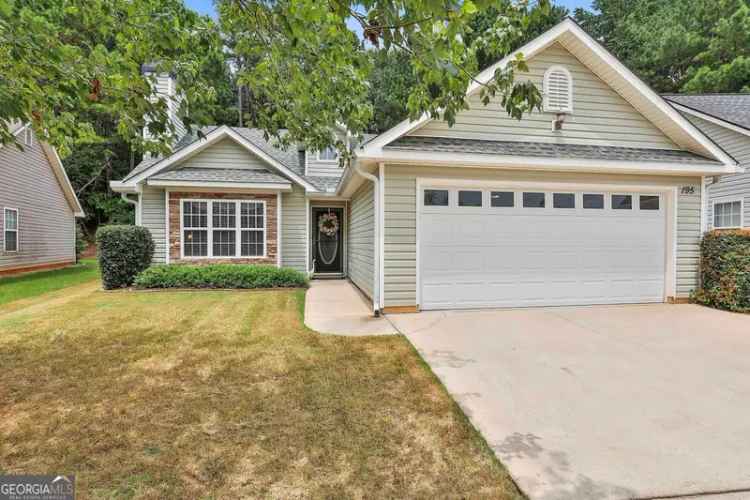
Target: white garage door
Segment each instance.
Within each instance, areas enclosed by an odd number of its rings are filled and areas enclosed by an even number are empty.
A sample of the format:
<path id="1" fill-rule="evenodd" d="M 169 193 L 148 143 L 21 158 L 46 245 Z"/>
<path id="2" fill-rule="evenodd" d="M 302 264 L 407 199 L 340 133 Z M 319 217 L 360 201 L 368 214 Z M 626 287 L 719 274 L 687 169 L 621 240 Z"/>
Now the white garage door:
<path id="1" fill-rule="evenodd" d="M 421 309 L 434 309 L 663 302 L 665 293 L 666 237 L 665 199 L 656 193 L 568 191 L 425 187 L 420 190 L 419 209 L 419 280 Z"/>

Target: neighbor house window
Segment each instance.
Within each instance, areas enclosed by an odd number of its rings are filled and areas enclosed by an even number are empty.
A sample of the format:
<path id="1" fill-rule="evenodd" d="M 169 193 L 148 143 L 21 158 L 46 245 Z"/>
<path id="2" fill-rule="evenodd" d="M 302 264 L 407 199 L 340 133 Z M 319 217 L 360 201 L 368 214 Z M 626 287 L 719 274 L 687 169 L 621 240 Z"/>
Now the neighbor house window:
<path id="1" fill-rule="evenodd" d="M 543 81 L 543 94 L 544 110 L 548 112 L 571 112 L 573 108 L 573 86 L 571 74 L 567 69 L 561 66 L 551 66 L 545 73 Z"/>
<path id="2" fill-rule="evenodd" d="M 444 190 L 424 189 L 424 206 L 448 206 L 449 202 L 449 190 Z"/>
<path id="3" fill-rule="evenodd" d="M 334 162 L 338 161 L 338 150 L 331 147 L 329 147 L 323 150 L 317 152 L 317 161 L 328 162 Z"/>
<path id="4" fill-rule="evenodd" d="M 231 258 L 236 257 L 264 257 L 266 253 L 266 216 L 265 202 L 250 200 L 209 200 L 203 201 L 183 200 L 182 204 L 183 228 L 182 240 L 183 256 L 190 257 Z"/>
<path id="5" fill-rule="evenodd" d="M 742 214 L 743 204 L 741 200 L 731 200 L 733 201 L 720 202 L 714 203 L 714 228 L 738 228 L 742 227 Z"/>
<path id="6" fill-rule="evenodd" d="M 18 209 L 4 208 L 4 251 L 9 252 L 18 252 Z"/>

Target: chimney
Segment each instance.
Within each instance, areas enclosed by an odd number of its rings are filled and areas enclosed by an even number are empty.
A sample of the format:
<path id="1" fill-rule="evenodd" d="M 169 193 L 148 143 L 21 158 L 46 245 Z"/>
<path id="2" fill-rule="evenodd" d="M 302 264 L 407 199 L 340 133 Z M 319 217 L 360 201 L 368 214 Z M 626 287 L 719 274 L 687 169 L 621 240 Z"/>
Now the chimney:
<path id="1" fill-rule="evenodd" d="M 165 73 L 157 73 L 157 64 L 151 63 L 142 65 L 142 71 L 144 75 L 155 75 L 155 82 L 152 94 L 152 99 L 165 99 L 168 107 L 168 119 L 174 125 L 177 135 L 176 142 L 185 135 L 186 130 L 182 122 L 177 115 L 180 103 L 180 98 L 177 94 L 176 89 L 176 80 L 173 74 Z M 149 139 L 149 134 L 148 129 L 144 128 L 143 133 L 144 139 Z"/>

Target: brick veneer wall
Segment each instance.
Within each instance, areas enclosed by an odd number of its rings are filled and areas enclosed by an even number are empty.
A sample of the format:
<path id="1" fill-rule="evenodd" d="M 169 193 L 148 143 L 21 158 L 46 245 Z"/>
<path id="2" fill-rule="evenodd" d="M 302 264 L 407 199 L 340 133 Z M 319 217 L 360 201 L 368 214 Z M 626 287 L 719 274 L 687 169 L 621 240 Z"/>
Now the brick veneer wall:
<path id="1" fill-rule="evenodd" d="M 211 263 L 277 264 L 278 241 L 277 236 L 277 196 L 273 194 L 235 193 L 178 192 L 169 192 L 169 246 L 170 262 Z M 212 259 L 204 258 L 198 259 L 180 258 L 180 219 L 182 215 L 181 199 L 218 199 L 241 200 L 262 200 L 266 202 L 266 258 L 218 258 Z"/>

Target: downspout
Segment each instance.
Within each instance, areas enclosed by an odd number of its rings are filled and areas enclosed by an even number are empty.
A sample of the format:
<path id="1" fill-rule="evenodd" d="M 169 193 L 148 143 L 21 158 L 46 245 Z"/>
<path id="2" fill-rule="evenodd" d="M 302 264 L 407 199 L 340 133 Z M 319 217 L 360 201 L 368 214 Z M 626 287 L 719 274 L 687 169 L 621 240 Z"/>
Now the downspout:
<path id="1" fill-rule="evenodd" d="M 380 272 L 379 268 L 380 256 L 380 233 L 379 202 L 380 198 L 379 193 L 380 189 L 380 185 L 378 177 L 362 170 L 356 160 L 352 164 L 355 172 L 367 180 L 373 182 L 373 195 L 374 211 L 373 216 L 374 220 L 373 279 L 373 309 L 375 316 L 379 316 L 381 307 L 379 302 L 380 292 Z"/>
<path id="2" fill-rule="evenodd" d="M 127 195 L 130 193 L 123 193 L 125 192 L 121 193 L 121 198 L 126 202 L 134 205 L 135 213 L 135 225 L 140 225 L 139 208 L 139 201 L 134 200 Z"/>

